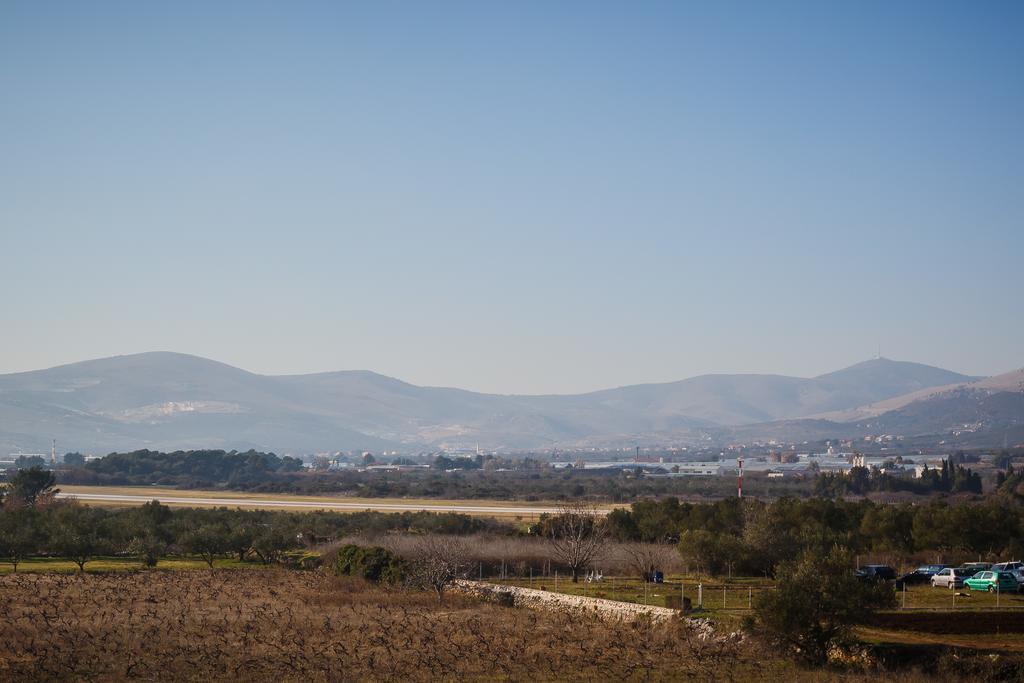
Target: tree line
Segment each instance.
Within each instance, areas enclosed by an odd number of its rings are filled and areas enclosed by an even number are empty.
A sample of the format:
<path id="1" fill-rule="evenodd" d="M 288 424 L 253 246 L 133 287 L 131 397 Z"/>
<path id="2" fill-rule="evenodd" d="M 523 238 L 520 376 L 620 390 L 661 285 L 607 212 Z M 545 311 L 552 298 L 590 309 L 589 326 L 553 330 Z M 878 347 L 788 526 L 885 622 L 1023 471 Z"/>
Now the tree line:
<path id="1" fill-rule="evenodd" d="M 169 453 L 142 450 L 129 453 L 114 453 L 78 466 L 65 464 L 56 471 L 60 484 L 127 486 L 156 485 L 184 488 L 217 488 L 265 493 L 288 493 L 306 495 L 338 493 L 359 497 L 408 497 L 417 498 L 568 501 L 581 499 L 625 502 L 644 496 L 692 495 L 716 498 L 735 492 L 735 481 L 726 477 L 650 478 L 637 470 L 558 468 L 527 458 L 518 461 L 519 467 L 512 470 L 508 459 L 485 456 L 474 458 L 437 457 L 429 469 L 407 471 L 305 470 L 298 459 L 253 451 L 180 451 Z M 811 482 L 754 478 L 744 483 L 754 496 L 809 495 Z"/>
<path id="2" fill-rule="evenodd" d="M 69 462 L 67 455 L 60 475 L 62 482 L 84 484 L 143 485 L 152 484 L 193 488 L 211 486 L 247 487 L 265 480 L 271 475 L 303 472 L 303 464 L 300 459 L 252 450 L 244 452 L 217 450 L 178 451 L 167 453 L 143 449 L 128 453 L 114 453 L 87 462 L 74 458 Z"/>
<path id="3" fill-rule="evenodd" d="M 853 501 L 825 498 L 800 499 L 782 498 L 772 502 L 732 498 L 710 503 L 686 503 L 674 498 L 637 501 L 628 509 L 617 509 L 608 514 L 605 522 L 609 535 L 617 540 L 675 544 L 685 560 L 710 573 L 774 574 L 779 562 L 812 549 L 824 554 L 836 546 L 861 554 L 871 553 L 907 556 L 925 551 L 964 557 L 1024 557 L 1024 527 L 1020 505 L 1000 495 L 974 503 L 951 503 L 937 498 L 922 504 L 880 504 L 865 500 Z"/>
<path id="4" fill-rule="evenodd" d="M 164 557 L 179 555 L 199 556 L 211 566 L 217 558 L 234 556 L 241 561 L 277 562 L 286 553 L 312 547 L 348 534 L 378 535 L 390 532 L 424 533 L 455 535 L 487 532 L 507 534 L 513 529 L 496 521 L 454 513 L 409 512 L 385 513 L 368 511 L 352 513 L 320 511 L 302 513 L 278 511 L 251 511 L 223 509 L 171 508 L 154 500 L 135 508 L 107 509 L 84 506 L 72 500 L 57 500 L 54 474 L 38 467 L 19 471 L 0 490 L 0 559 L 16 566 L 29 557 L 56 557 L 74 561 L 83 571 L 87 562 L 99 556 L 135 557 L 151 567 Z"/>
<path id="5" fill-rule="evenodd" d="M 905 491 L 920 494 L 943 493 L 968 493 L 981 494 L 983 490 L 982 481 L 979 474 L 951 459 L 942 460 L 942 467 L 929 469 L 926 465 L 919 477 L 911 478 L 890 474 L 877 467 L 853 467 L 847 472 L 824 472 L 817 475 L 814 482 L 814 494 L 836 498 L 845 495 L 864 495 L 871 492 L 890 492 Z"/>

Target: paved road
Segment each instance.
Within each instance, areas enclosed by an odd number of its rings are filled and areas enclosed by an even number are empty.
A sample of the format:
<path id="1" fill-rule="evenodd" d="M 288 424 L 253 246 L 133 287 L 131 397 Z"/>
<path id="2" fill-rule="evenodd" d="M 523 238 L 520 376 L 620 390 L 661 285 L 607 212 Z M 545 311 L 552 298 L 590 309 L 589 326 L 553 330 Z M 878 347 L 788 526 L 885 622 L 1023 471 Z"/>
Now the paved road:
<path id="1" fill-rule="evenodd" d="M 136 495 L 74 492 L 57 494 L 61 498 L 75 498 L 85 502 L 91 501 L 117 503 L 145 503 L 155 499 L 162 503 L 195 506 L 257 507 L 266 508 L 353 511 L 363 511 L 367 510 L 397 512 L 410 511 L 452 512 L 472 514 L 511 514 L 534 515 L 557 512 L 557 508 L 545 507 L 492 506 L 485 505 L 380 503 L 369 502 L 353 503 L 312 501 L 267 500 L 244 498 L 217 498 L 157 495 Z"/>

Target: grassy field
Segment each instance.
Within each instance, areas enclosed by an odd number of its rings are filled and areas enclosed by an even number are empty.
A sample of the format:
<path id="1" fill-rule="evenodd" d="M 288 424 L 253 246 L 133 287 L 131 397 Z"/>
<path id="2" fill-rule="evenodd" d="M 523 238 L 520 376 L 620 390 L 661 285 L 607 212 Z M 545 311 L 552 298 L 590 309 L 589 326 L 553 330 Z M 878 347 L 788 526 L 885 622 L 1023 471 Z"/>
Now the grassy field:
<path id="1" fill-rule="evenodd" d="M 635 577 L 606 577 L 600 582 L 588 583 L 581 578 L 579 582 L 574 584 L 569 576 L 561 574 L 555 579 L 554 575 L 545 577 L 502 579 L 488 579 L 496 583 L 556 591 L 561 593 L 603 598 L 666 607 L 666 599 L 684 596 L 690 599 L 696 608 L 699 592 L 703 597 L 703 605 L 706 611 L 723 610 L 747 610 L 752 599 L 770 585 L 762 579 L 752 578 L 737 578 L 726 583 L 694 577 L 668 576 L 662 584 L 646 583 Z"/>
<path id="2" fill-rule="evenodd" d="M 1019 633 L 989 634 L 982 635 L 974 634 L 938 634 L 902 629 L 885 629 L 873 627 L 859 627 L 854 631 L 859 639 L 874 645 L 893 645 L 916 646 L 924 645 L 943 646 L 982 651 L 1024 653 L 1024 634 Z"/>
<path id="3" fill-rule="evenodd" d="M 547 590 L 567 594 L 607 599 L 663 607 L 678 608 L 681 597 L 689 598 L 696 614 L 706 617 L 730 631 L 738 629 L 745 615 L 749 614 L 751 603 L 761 591 L 769 589 L 771 584 L 760 578 L 745 577 L 732 579 L 727 582 L 699 577 L 668 576 L 662 584 L 646 583 L 635 577 L 605 577 L 601 582 L 587 583 L 582 579 L 574 584 L 569 576 L 559 575 L 556 583 L 554 575 L 545 577 L 505 579 L 487 579 L 495 583 Z M 698 597 L 703 598 L 703 608 L 698 609 Z"/>
<path id="4" fill-rule="evenodd" d="M 680 595 L 690 599 L 696 614 L 707 617 L 728 631 L 740 628 L 745 616 L 751 613 L 750 606 L 760 593 L 771 588 L 771 583 L 761 578 L 743 577 L 725 581 L 703 577 L 668 576 L 663 584 L 646 584 L 635 577 L 606 577 L 599 583 L 572 582 L 568 576 L 559 575 L 556 585 L 555 576 L 490 580 L 498 583 L 663 607 L 677 607 Z M 915 586 L 897 593 L 897 608 L 894 613 L 929 613 L 955 624 L 958 616 L 982 612 L 987 614 L 1018 613 L 1024 617 L 1024 594 L 993 594 Z M 1017 651 L 1019 643 L 1024 642 L 1020 634 L 1004 634 L 994 641 L 987 635 L 947 633 L 921 633 L 912 627 L 888 628 L 862 629 L 867 641 L 908 644 L 925 643 L 984 649 L 1003 649 L 999 643 L 1006 642 L 1006 651 Z M 995 635 L 1000 629 L 994 621 L 990 631 Z M 698 609 L 698 594 L 703 596 L 703 607 Z"/>
<path id="5" fill-rule="evenodd" d="M 663 606 L 667 596 L 691 598 L 694 607 L 698 607 L 698 595 L 702 595 L 704 611 L 746 611 L 761 591 L 770 589 L 773 583 L 758 577 L 738 577 L 724 581 L 720 578 L 667 576 L 663 584 L 645 583 L 634 577 L 605 577 L 602 582 L 588 583 L 582 579 L 574 584 L 569 576 L 562 574 L 556 580 L 554 576 L 526 578 L 495 579 L 496 583 L 553 590 L 568 594 L 575 594 Z M 1024 609 L 1024 594 L 1012 593 L 993 594 L 963 589 L 955 591 L 925 585 L 910 587 L 905 591 L 896 591 L 896 598 L 900 609 L 915 610 L 931 610 Z"/>

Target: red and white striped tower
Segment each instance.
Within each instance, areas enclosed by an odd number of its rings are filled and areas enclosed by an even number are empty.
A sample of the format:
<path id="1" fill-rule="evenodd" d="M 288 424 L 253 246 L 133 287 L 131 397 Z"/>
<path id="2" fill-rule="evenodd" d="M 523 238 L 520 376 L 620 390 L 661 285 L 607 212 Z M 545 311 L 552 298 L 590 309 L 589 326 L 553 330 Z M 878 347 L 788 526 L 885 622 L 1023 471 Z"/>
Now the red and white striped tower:
<path id="1" fill-rule="evenodd" d="M 742 498 L 742 489 L 743 467 L 743 460 L 742 456 L 737 458 L 738 470 L 738 498 Z"/>

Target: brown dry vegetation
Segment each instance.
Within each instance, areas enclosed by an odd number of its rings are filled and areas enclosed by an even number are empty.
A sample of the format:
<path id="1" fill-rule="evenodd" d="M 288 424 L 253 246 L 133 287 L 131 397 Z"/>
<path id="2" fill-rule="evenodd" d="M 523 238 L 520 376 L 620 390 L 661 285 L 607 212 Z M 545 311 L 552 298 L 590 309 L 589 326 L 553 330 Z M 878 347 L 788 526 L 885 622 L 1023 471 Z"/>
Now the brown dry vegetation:
<path id="1" fill-rule="evenodd" d="M 117 680 L 136 678 L 159 680 L 295 680 L 576 679 L 599 680 L 648 679 L 775 679 L 784 663 L 761 664 L 732 645 L 700 643 L 681 625 L 655 626 L 648 623 L 606 623 L 590 617 L 500 607 L 452 595 L 440 606 L 430 593 L 403 590 L 389 591 L 357 581 L 283 570 L 260 571 L 199 570 L 86 575 L 11 575 L 0 577 L 0 641 L 6 645 L 0 658 L 0 678 L 8 680 L 64 679 Z"/>
<path id="2" fill-rule="evenodd" d="M 469 563 L 474 577 L 480 568 L 484 577 L 510 576 L 528 577 L 532 568 L 535 575 L 539 576 L 543 568 L 557 569 L 565 575 L 565 571 L 548 540 L 540 537 L 502 536 L 491 534 L 475 534 L 465 536 Z M 643 553 L 645 559 L 653 561 L 658 570 L 678 575 L 689 569 L 673 546 L 609 541 L 604 544 L 592 563 L 593 567 L 608 575 L 640 577 L 641 571 L 637 565 L 637 557 Z M 417 547 L 422 541 L 422 535 L 400 534 L 356 535 L 344 536 L 328 547 L 322 549 L 328 564 L 336 548 L 348 544 L 366 546 L 380 546 L 401 557 L 415 557 Z"/>

